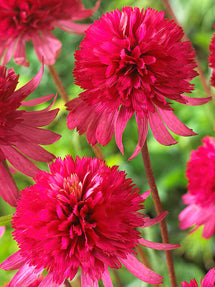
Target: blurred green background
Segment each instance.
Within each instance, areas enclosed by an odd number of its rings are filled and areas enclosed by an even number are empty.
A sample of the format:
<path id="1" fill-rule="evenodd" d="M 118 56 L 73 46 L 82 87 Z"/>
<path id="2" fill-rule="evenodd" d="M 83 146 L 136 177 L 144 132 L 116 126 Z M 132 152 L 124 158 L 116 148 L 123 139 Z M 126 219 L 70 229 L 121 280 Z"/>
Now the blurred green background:
<path id="1" fill-rule="evenodd" d="M 175 113 L 182 122 L 199 134 L 189 138 L 174 136 L 178 142 L 176 146 L 166 147 L 161 145 L 148 133 L 148 145 L 155 175 L 164 210 L 168 211 L 167 221 L 171 243 L 181 243 L 181 247 L 173 252 L 178 285 L 185 280 L 189 281 L 194 277 L 199 283 L 201 277 L 211 268 L 215 266 L 215 244 L 214 237 L 209 240 L 201 238 L 201 229 L 190 235 L 188 230 L 180 231 L 178 224 L 178 216 L 184 207 L 181 197 L 187 190 L 187 182 L 185 177 L 186 163 L 189 158 L 191 150 L 196 149 L 201 143 L 202 138 L 207 135 L 214 136 L 214 102 L 206 105 L 194 107 L 185 106 L 174 103 Z M 215 0 L 174 0 L 170 2 L 179 22 L 182 26 L 195 48 L 203 70 L 209 83 L 211 71 L 208 67 L 209 43 L 213 33 L 212 26 L 215 22 L 214 18 L 215 12 Z M 142 192 L 148 190 L 148 186 L 140 153 L 132 162 L 127 160 L 135 148 L 138 138 L 137 127 L 133 118 L 126 128 L 123 138 L 125 149 L 125 156 L 121 155 L 113 139 L 106 147 L 101 147 L 108 165 L 118 165 L 120 170 L 125 170 Z M 79 136 L 77 132 L 68 130 L 66 123 L 67 112 L 59 95 L 54 107 L 59 107 L 60 111 L 56 119 L 48 128 L 62 135 L 61 140 L 46 149 L 57 155 L 63 157 L 67 154 L 82 156 L 95 156 L 83 135 Z M 55 66 L 68 92 L 71 99 L 77 97 L 80 90 L 73 82 L 74 53 L 84 36 L 69 34 L 58 29 L 53 32 L 63 43 L 62 50 Z M 168 14 L 161 0 L 136 0 L 101 0 L 100 8 L 88 21 L 92 22 L 104 13 L 117 8 L 120 9 L 124 6 L 134 6 L 142 8 L 150 7 L 164 11 Z M 12 60 L 6 67 L 13 67 L 16 72 L 20 74 L 19 82 L 21 86 L 28 81 L 37 73 L 41 66 L 36 57 L 31 42 L 27 46 L 27 56 L 31 64 L 29 68 L 18 67 Z M 145 249 L 146 253 L 154 271 L 164 276 L 164 286 L 169 287 L 164 252 Z M 7 226 L 5 235 L 0 241 L 0 263 L 17 249 L 16 243 L 12 239 L 10 226 Z M 56 88 L 46 66 L 40 86 L 28 99 L 49 94 L 56 93 Z M 118 272 L 124 287 L 143 287 L 149 285 L 140 281 L 123 268 Z M 162 242 L 158 226 L 144 229 L 144 238 L 154 241 Z M 31 179 L 17 172 L 14 177 L 20 190 L 31 184 Z M 198 78 L 193 81 L 195 86 L 194 97 L 207 97 Z M 14 209 L 0 199 L 0 216 L 14 213 Z M 15 272 L 6 272 L 0 269 L 0 286 L 9 281 Z M 155 216 L 155 212 L 151 198 L 148 198 L 145 205 L 146 213 L 150 216 Z M 92 0 L 83 0 L 85 7 L 93 7 L 96 1 Z M 38 166 L 42 169 L 46 169 L 47 165 L 39 163 Z M 113 274 L 114 286 L 117 286 Z M 41 104 L 41 108 L 47 106 Z"/>

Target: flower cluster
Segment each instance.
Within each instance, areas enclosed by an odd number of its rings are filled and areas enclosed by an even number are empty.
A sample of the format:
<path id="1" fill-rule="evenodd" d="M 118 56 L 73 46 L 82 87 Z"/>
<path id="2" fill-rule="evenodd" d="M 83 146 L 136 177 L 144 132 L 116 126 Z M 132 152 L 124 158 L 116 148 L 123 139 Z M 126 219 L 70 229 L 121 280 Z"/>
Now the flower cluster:
<path id="1" fill-rule="evenodd" d="M 150 242 L 142 238 L 137 228 L 150 226 L 164 218 L 165 212 L 155 220 L 151 220 L 141 213 L 142 205 L 149 192 L 139 195 L 139 191 L 133 184 L 131 179 L 126 178 L 125 173 L 118 170 L 116 166 L 108 168 L 102 160 L 87 158 L 80 159 L 76 157 L 75 162 L 70 155 L 63 160 L 58 158 L 50 166 L 50 173 L 41 171 L 37 174 L 34 185 L 22 191 L 12 223 L 14 230 L 13 235 L 21 249 L 1 264 L 1 268 L 8 270 L 20 268 L 12 280 L 11 287 L 14 283 L 27 286 L 45 269 L 49 272 L 44 281 L 44 285 L 54 283 L 60 286 L 66 278 L 72 279 L 81 266 L 82 286 L 94 286 L 98 280 L 102 279 L 105 286 L 112 286 L 108 268 L 120 268 L 123 263 L 129 271 L 142 280 L 151 284 L 158 284 L 162 283 L 162 277 L 149 269 L 136 259 L 134 249 L 138 243 L 155 249 L 170 249 L 179 247 L 179 245 L 162 244 Z"/>
<path id="2" fill-rule="evenodd" d="M 206 275 L 204 279 L 201 280 L 201 287 L 214 287 L 215 285 L 215 268 L 212 268 Z M 192 279 L 190 282 L 190 283 L 185 282 L 185 281 L 181 283 L 181 287 L 198 287 L 198 285 L 195 279 Z"/>
<path id="3" fill-rule="evenodd" d="M 122 12 L 118 10 L 105 14 L 86 31 L 86 35 L 75 55 L 76 60 L 74 73 L 76 84 L 81 86 L 85 91 L 81 93 L 79 97 L 69 102 L 66 106 L 70 112 L 68 116 L 68 126 L 71 130 L 76 127 L 80 134 L 86 133 L 88 141 L 92 146 L 98 143 L 105 145 L 111 140 L 114 132 L 117 145 L 123 154 L 122 135 L 129 119 L 135 114 L 139 133 L 139 140 L 136 148 L 131 158 L 135 157 L 140 151 L 146 139 L 149 124 L 153 134 L 157 141 L 164 145 L 176 144 L 176 140 L 172 137 L 167 128 L 179 135 L 186 136 L 194 135 L 193 131 L 186 127 L 174 114 L 169 99 L 187 105 L 198 105 L 208 102 L 211 98 L 196 99 L 181 94 L 191 92 L 194 86 L 188 82 L 198 74 L 195 70 L 196 64 L 194 58 L 195 54 L 190 42 L 182 42 L 183 29 L 173 22 L 164 18 L 164 12 L 159 12 L 150 8 L 141 11 L 137 8 L 125 7 Z"/>
<path id="4" fill-rule="evenodd" d="M 188 179 L 188 193 L 183 196 L 184 203 L 188 205 L 181 213 L 179 216 L 181 229 L 185 229 L 194 225 L 196 225 L 195 229 L 204 224 L 203 237 L 208 238 L 214 235 L 215 231 L 215 223 L 214 219 L 215 205 L 215 139 L 211 137 L 205 137 L 203 140 L 203 146 L 200 146 L 196 151 L 192 151 L 190 159 L 188 162 L 187 167 L 186 175 Z"/>
<path id="5" fill-rule="evenodd" d="M 26 41 L 32 40 L 36 54 L 41 62 L 43 60 L 46 65 L 53 65 L 61 50 L 61 43 L 51 32 L 56 27 L 71 33 L 83 33 L 90 26 L 86 24 L 80 24 L 74 23 L 74 21 L 84 19 L 92 15 L 98 7 L 98 3 L 94 9 L 84 9 L 82 2 L 78 0 L 73 1 L 69 0 L 10 0 L 0 0 L 0 59 L 2 56 L 4 66 L 14 55 L 14 61 L 18 64 L 25 66 L 30 65 L 26 58 L 25 45 Z"/>
<path id="6" fill-rule="evenodd" d="M 52 95 L 44 96 L 33 100 L 23 101 L 28 95 L 34 91 L 39 84 L 43 71 L 43 67 L 39 72 L 32 80 L 22 87 L 16 90 L 19 76 L 15 74 L 14 70 L 12 69 L 7 70 L 4 66 L 0 66 L 0 194 L 4 200 L 15 206 L 18 195 L 19 196 L 17 188 L 15 187 L 4 161 L 7 159 L 17 170 L 29 176 L 34 177 L 39 170 L 37 166 L 30 161 L 29 158 L 37 161 L 47 162 L 53 160 L 55 156 L 40 146 L 52 144 L 61 137 L 57 134 L 48 130 L 39 128 L 51 123 L 58 113 L 58 109 L 50 110 L 51 106 L 43 110 L 37 111 L 28 111 L 20 109 L 20 107 L 34 106 L 47 101 L 54 97 Z"/>

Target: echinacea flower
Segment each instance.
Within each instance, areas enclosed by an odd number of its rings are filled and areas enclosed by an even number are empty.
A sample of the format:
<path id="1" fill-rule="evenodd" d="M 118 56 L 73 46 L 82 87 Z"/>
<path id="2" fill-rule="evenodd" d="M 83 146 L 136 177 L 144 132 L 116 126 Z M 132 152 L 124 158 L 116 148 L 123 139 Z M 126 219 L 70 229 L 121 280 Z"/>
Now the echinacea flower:
<path id="1" fill-rule="evenodd" d="M 53 143 L 61 137 L 57 134 L 48 130 L 39 128 L 51 123 L 58 113 L 58 109 L 50 110 L 52 105 L 43 110 L 33 111 L 27 111 L 20 109 L 24 107 L 37 105 L 43 103 L 53 98 L 53 95 L 49 95 L 27 101 L 22 101 L 34 91 L 39 84 L 43 71 L 43 67 L 39 72 L 32 80 L 22 87 L 16 90 L 18 82 L 19 75 L 16 75 L 13 69 L 7 69 L 3 66 L 0 66 L 0 194 L 5 201 L 14 207 L 19 194 L 5 163 L 6 158 L 14 168 L 27 175 L 33 177 L 35 177 L 39 169 L 29 158 L 37 161 L 48 162 L 54 159 L 54 155 L 44 149 L 39 145 L 48 145 Z"/>
<path id="2" fill-rule="evenodd" d="M 180 223 L 180 228 L 185 229 L 195 225 L 195 231 L 199 226 L 203 225 L 204 227 L 202 235 L 205 238 L 209 238 L 215 234 L 215 222 L 214 218 L 215 210 L 215 139 L 212 137 L 205 137 L 203 140 L 203 146 L 200 146 L 198 149 L 191 152 L 190 160 L 188 161 L 187 166 L 186 176 L 188 179 L 188 193 L 183 196 L 184 203 L 188 205 L 179 215 Z"/>
<path id="3" fill-rule="evenodd" d="M 135 157 L 140 151 L 144 144 L 148 131 L 148 123 L 150 126 L 153 134 L 157 141 L 164 145 L 176 144 L 176 141 L 169 132 L 168 129 L 176 134 L 184 136 L 194 135 L 193 131 L 188 128 L 174 115 L 171 100 L 188 105 L 198 105 L 208 102 L 211 98 L 193 98 L 183 95 L 183 93 L 190 93 L 193 88 L 193 84 L 188 83 L 198 74 L 194 69 L 196 65 L 194 57 L 195 53 L 189 41 L 182 42 L 183 29 L 173 22 L 164 18 L 164 12 L 159 12 L 150 8 L 141 11 L 137 8 L 125 7 L 122 11 L 116 10 L 103 16 L 94 22 L 86 32 L 86 36 L 81 43 L 79 49 L 75 54 L 76 61 L 74 73 L 76 84 L 85 90 L 78 98 L 72 100 L 67 104 L 67 108 L 70 112 L 68 116 L 68 126 L 70 130 L 76 128 L 80 134 L 86 133 L 88 141 L 92 146 L 98 143 L 105 145 L 111 140 L 114 132 L 117 145 L 123 154 L 122 135 L 129 119 L 135 115 L 139 133 L 139 140 L 136 148 L 131 158 Z"/>
<path id="4" fill-rule="evenodd" d="M 45 269 L 47 273 L 41 286 L 61 286 L 68 277 L 71 281 L 80 267 L 81 271 L 81 287 L 87 287 L 98 286 L 98 281 L 102 279 L 105 287 L 111 287 L 112 284 L 108 268 L 120 268 L 122 264 L 132 273 L 140 279 L 151 284 L 158 284 L 162 283 L 162 277 L 149 269 L 136 258 L 134 248 L 139 244 L 156 249 L 170 249 L 179 247 L 179 244 L 163 244 L 151 242 L 141 238 L 141 234 L 136 228 L 141 227 L 146 227 L 158 222 L 167 214 L 163 213 L 155 219 L 150 219 L 140 212 L 143 203 L 149 192 L 139 195 L 139 190 L 134 185 L 131 179 L 126 178 L 126 174 L 118 170 L 116 165 L 111 168 L 106 166 L 104 162 L 98 159 L 76 157 L 75 162 L 70 155 L 63 160 L 58 158 L 50 166 L 50 172 L 40 171 L 35 178 L 35 184 L 22 191 L 12 222 L 14 230 L 13 235 L 21 249 L 9 257 L 0 265 L 1 269 L 10 270 L 19 269 L 11 282 L 10 287 L 22 285 L 26 286 Z"/>
<path id="5" fill-rule="evenodd" d="M 57 27 L 71 33 L 83 34 L 89 25 L 85 24 L 76 23 L 73 21 L 81 20 L 91 16 L 98 7 L 98 2 L 94 9 L 85 9 L 81 1 L 82 0 L 0 0 L 0 58 L 3 58 L 3 64 L 5 65 L 13 56 L 16 64 L 27 66 L 29 65 L 26 56 L 26 51 L 25 46 L 26 42 L 32 40 L 35 51 L 41 63 L 43 57 L 44 64 L 49 65 L 53 65 L 61 50 L 61 42 L 50 32 Z"/>
<path id="6" fill-rule="evenodd" d="M 212 68 L 211 83 L 211 85 L 215 87 L 215 33 L 214 33 L 211 40 L 210 46 L 209 49 L 210 47 L 209 63 L 209 67 Z M 215 24 L 213 27 L 215 28 Z"/>
<path id="7" fill-rule="evenodd" d="M 209 270 L 204 279 L 201 280 L 201 284 L 200 286 L 203 287 L 214 287 L 215 285 L 215 268 L 211 268 L 213 269 Z M 181 283 L 181 287 L 198 287 L 199 285 L 197 283 L 195 279 L 192 279 L 190 282 L 190 283 L 185 282 L 185 281 Z"/>

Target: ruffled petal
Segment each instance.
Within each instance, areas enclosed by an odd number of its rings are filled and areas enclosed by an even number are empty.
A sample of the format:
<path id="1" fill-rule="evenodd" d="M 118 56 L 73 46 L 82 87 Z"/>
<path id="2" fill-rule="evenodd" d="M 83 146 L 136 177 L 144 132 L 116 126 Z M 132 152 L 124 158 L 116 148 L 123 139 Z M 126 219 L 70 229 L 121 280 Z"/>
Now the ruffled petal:
<path id="1" fill-rule="evenodd" d="M 128 159 L 130 160 L 137 156 L 137 155 L 141 150 L 143 146 L 147 136 L 148 130 L 148 119 L 146 117 L 142 118 L 137 114 L 136 115 L 136 119 L 138 128 L 139 138 L 137 145 L 134 152 L 130 158 Z"/>
<path id="2" fill-rule="evenodd" d="M 20 251 L 18 251 L 16 252 L 10 256 L 0 264 L 0 268 L 2 268 L 2 269 L 7 271 L 19 269 L 20 268 L 25 264 L 26 260 L 20 255 Z"/>
<path id="3" fill-rule="evenodd" d="M 3 199 L 5 201 L 12 206 L 14 206 L 15 207 L 17 203 L 17 199 L 19 198 L 19 192 L 15 183 L 13 179 L 8 172 L 4 165 L 2 161 L 0 161 L 0 195 Z"/>
<path id="4" fill-rule="evenodd" d="M 168 110 L 160 109 L 162 108 L 157 107 L 159 112 L 161 116 L 161 117 L 168 128 L 173 132 L 178 135 L 185 136 L 187 136 L 198 135 L 190 129 L 179 120 L 172 111 Z"/>
<path id="5" fill-rule="evenodd" d="M 38 58 L 41 63 L 44 62 L 45 65 L 53 65 L 55 62 L 60 53 L 62 44 L 61 43 L 55 36 L 50 33 L 46 31 L 43 31 L 43 32 L 39 34 L 35 34 L 32 40 L 33 40 L 33 42 L 34 48 Z"/>
<path id="6" fill-rule="evenodd" d="M 132 117 L 133 113 L 133 111 L 132 110 L 127 108 L 124 106 L 123 105 L 120 109 L 115 125 L 115 137 L 116 143 L 118 147 L 122 154 L 124 154 L 123 146 L 122 141 L 122 137 L 123 133 L 128 121 Z"/>
<path id="7" fill-rule="evenodd" d="M 168 131 L 163 122 L 160 116 L 157 111 L 149 113 L 149 123 L 153 134 L 155 138 L 160 144 L 165 145 L 169 145 L 176 144 L 177 142 L 171 135 Z"/>
<path id="8" fill-rule="evenodd" d="M 134 276 L 147 283 L 156 285 L 158 284 L 162 284 L 162 276 L 159 275 L 148 268 L 143 264 L 134 256 L 130 254 L 129 254 L 126 259 L 120 258 L 120 260 L 125 266 Z"/>
<path id="9" fill-rule="evenodd" d="M 149 241 L 143 238 L 140 238 L 138 241 L 140 244 L 146 247 L 147 247 L 158 250 L 171 250 L 177 248 L 181 247 L 180 246 L 180 244 L 173 244 L 161 243 L 157 243 Z"/>
<path id="10" fill-rule="evenodd" d="M 113 287 L 112 281 L 110 275 L 109 271 L 110 270 L 106 269 L 103 274 L 102 277 L 103 283 L 105 287 Z"/>

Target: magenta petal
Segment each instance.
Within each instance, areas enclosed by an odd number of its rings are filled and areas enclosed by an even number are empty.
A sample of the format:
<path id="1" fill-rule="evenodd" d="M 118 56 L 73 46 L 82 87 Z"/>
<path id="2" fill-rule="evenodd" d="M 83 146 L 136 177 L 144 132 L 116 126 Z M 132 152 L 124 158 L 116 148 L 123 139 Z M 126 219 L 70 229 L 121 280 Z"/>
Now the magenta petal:
<path id="1" fill-rule="evenodd" d="M 54 35 L 47 31 L 43 30 L 39 35 L 39 33 L 34 35 L 33 39 L 33 43 L 36 54 L 41 63 L 44 62 L 45 65 L 53 65 L 55 62 L 60 53 L 62 44 L 61 43 Z"/>
<path id="2" fill-rule="evenodd" d="M 61 20 L 60 22 L 59 20 L 57 26 L 61 29 L 69 33 L 84 34 L 87 29 L 89 28 L 90 24 L 81 24 L 75 23 L 71 21 L 65 20 Z"/>
<path id="3" fill-rule="evenodd" d="M 167 216 L 168 212 L 166 211 L 162 212 L 161 214 L 154 218 L 150 218 L 146 217 L 144 219 L 144 226 L 142 227 L 148 227 L 158 223 L 161 221 Z"/>
<path id="4" fill-rule="evenodd" d="M 32 79 L 25 85 L 19 89 L 14 92 L 13 97 L 19 99 L 21 101 L 23 100 L 36 89 L 40 82 L 42 77 L 43 71 L 43 65 L 37 75 Z"/>
<path id="5" fill-rule="evenodd" d="M 194 206 L 196 205 L 190 205 L 184 209 L 179 215 L 179 219 L 180 221 L 179 225 L 181 229 L 185 229 L 190 227 L 194 224 L 195 224 L 197 217 L 196 213 L 198 212 L 197 207 Z"/>
<path id="6" fill-rule="evenodd" d="M 81 268 L 81 287 L 99 287 L 98 282 L 99 281 L 92 281 L 92 280 L 87 273 L 85 273 Z"/>
<path id="7" fill-rule="evenodd" d="M 155 112 L 151 113 L 149 113 L 149 123 L 153 134 L 155 138 L 160 144 L 165 145 L 169 145 L 176 144 L 177 142 L 171 135 L 168 131 L 163 122 L 160 116 L 157 111 L 156 109 Z"/>
<path id="8" fill-rule="evenodd" d="M 148 119 L 144 117 L 145 118 L 142 118 L 136 114 L 136 119 L 138 128 L 139 138 L 137 145 L 134 152 L 130 158 L 128 159 L 130 160 L 137 156 L 137 155 L 141 150 L 143 146 L 147 136 L 148 130 Z"/>
<path id="9" fill-rule="evenodd" d="M 35 271 L 34 267 L 30 266 L 26 263 L 18 270 L 18 271 L 15 275 L 10 282 L 8 287 L 17 287 L 28 286 L 38 279 L 38 275 L 42 272 L 40 271 Z"/>
<path id="10" fill-rule="evenodd" d="M 146 198 L 148 198 L 149 194 L 150 196 L 151 191 L 149 190 L 145 192 L 141 195 L 141 197 L 144 201 Z"/>
<path id="11" fill-rule="evenodd" d="M 156 285 L 158 284 L 162 284 L 162 276 L 159 275 L 148 268 L 143 264 L 134 256 L 130 254 L 129 254 L 126 259 L 120 258 L 120 260 L 125 266 L 134 276 L 147 283 Z"/>
<path id="12" fill-rule="evenodd" d="M 21 65 L 27 67 L 29 66 L 29 62 L 27 60 L 26 56 L 25 39 L 21 36 L 17 39 L 16 44 L 14 55 L 14 61 L 17 65 Z"/>
<path id="13" fill-rule="evenodd" d="M 25 174 L 32 177 L 35 177 L 37 173 L 39 170 L 40 169 L 36 166 L 29 160 L 20 153 L 14 148 L 9 146 L 3 146 L 2 149 L 5 155 L 8 160 L 16 169 Z"/>
<path id="14" fill-rule="evenodd" d="M 209 270 L 204 279 L 202 283 L 201 282 L 201 287 L 214 287 L 215 285 L 215 268 L 211 268 L 213 269 Z"/>
<path id="15" fill-rule="evenodd" d="M 5 231 L 5 227 L 3 226 L 1 226 L 0 229 L 0 239 L 2 237 Z"/>
<path id="16" fill-rule="evenodd" d="M 23 123 L 26 124 L 28 124 L 30 121 L 30 125 L 36 127 L 42 127 L 47 125 L 54 120 L 58 113 L 59 109 L 53 109 L 55 110 L 48 111 L 46 110 L 40 111 L 26 112 L 22 114 Z"/>
<path id="17" fill-rule="evenodd" d="M 113 287 L 112 281 L 110 275 L 109 271 L 110 270 L 106 269 L 103 274 L 102 277 L 103 283 L 105 287 Z"/>
<path id="18" fill-rule="evenodd" d="M 149 241 L 143 238 L 140 238 L 138 241 L 140 244 L 146 247 L 147 247 L 158 250 L 171 250 L 177 248 L 181 247 L 180 246 L 180 244 L 173 244 L 161 243 L 157 243 Z"/>
<path id="19" fill-rule="evenodd" d="M 19 192 L 15 183 L 14 182 L 13 178 L 12 178 L 3 164 L 2 160 L 1 162 L 0 160 L 0 195 L 3 199 L 5 201 L 12 206 L 14 206 L 15 207 L 17 203 L 17 199 L 19 198 Z"/>
<path id="20" fill-rule="evenodd" d="M 14 49 L 15 41 L 12 41 L 10 45 L 7 47 L 5 51 L 6 51 L 2 62 L 2 65 L 6 65 L 10 60 L 12 57 Z"/>
<path id="21" fill-rule="evenodd" d="M 202 98 L 193 98 L 183 95 L 180 96 L 185 100 L 185 104 L 188 105 L 194 106 L 199 105 L 205 104 L 212 100 L 212 97 Z"/>
<path id="22" fill-rule="evenodd" d="M 178 135 L 185 136 L 189 136 L 196 135 L 196 133 L 194 132 L 185 125 L 177 118 L 173 112 L 169 110 L 165 110 L 160 108 L 158 108 L 158 110 L 164 122 L 171 131 Z"/>
<path id="23" fill-rule="evenodd" d="M 63 283 L 64 282 L 60 283 L 56 283 L 53 278 L 53 275 L 50 273 L 49 272 L 46 276 L 41 282 L 38 287 L 59 287 L 64 286 Z"/>
<path id="24" fill-rule="evenodd" d="M 22 102 L 22 105 L 20 106 L 25 106 L 29 107 L 30 106 L 34 106 L 39 104 L 44 103 L 52 99 L 54 96 L 55 95 L 52 94 L 48 95 L 40 97 L 27 101 Z"/>
<path id="25" fill-rule="evenodd" d="M 24 265 L 26 260 L 20 255 L 20 251 L 18 251 L 16 252 L 10 256 L 0 264 L 0 268 L 2 268 L 2 269 L 7 271 L 19 269 L 20 268 Z"/>
<path id="26" fill-rule="evenodd" d="M 99 143 L 104 146 L 108 144 L 110 141 L 112 137 L 114 132 L 114 128 L 116 117 L 116 112 L 103 112 L 103 113 L 98 124 L 96 131 L 96 138 Z"/>
<path id="27" fill-rule="evenodd" d="M 122 135 L 129 119 L 132 117 L 133 113 L 133 111 L 129 109 L 124 106 L 123 105 L 120 109 L 115 125 L 115 135 L 116 143 L 122 154 L 124 154 L 122 142 Z"/>

